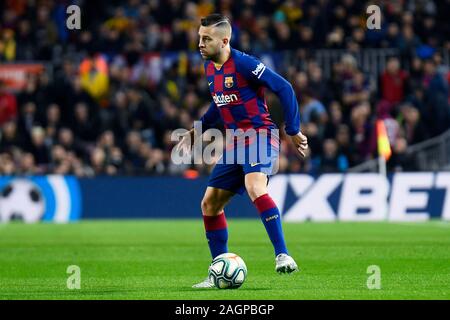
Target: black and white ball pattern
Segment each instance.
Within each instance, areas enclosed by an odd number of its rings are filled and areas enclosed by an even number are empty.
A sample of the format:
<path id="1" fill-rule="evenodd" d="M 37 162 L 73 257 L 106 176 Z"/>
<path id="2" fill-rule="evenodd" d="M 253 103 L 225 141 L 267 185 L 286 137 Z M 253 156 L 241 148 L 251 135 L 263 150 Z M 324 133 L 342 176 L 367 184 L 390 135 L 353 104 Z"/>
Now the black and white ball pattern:
<path id="1" fill-rule="evenodd" d="M 208 276 L 211 282 L 213 282 L 216 287 L 220 289 L 232 289 L 239 288 L 244 282 L 246 278 L 247 274 L 247 268 L 245 263 L 242 258 L 237 255 L 233 253 L 225 253 L 216 257 L 212 262 L 209 268 Z"/>
<path id="2" fill-rule="evenodd" d="M 0 222 L 8 222 L 12 220 L 21 220 L 27 223 L 31 223 L 39 221 L 43 215 L 45 207 L 45 202 L 40 189 L 35 183 L 27 179 L 20 178 L 14 180 L 8 184 L 1 190 L 0 197 Z"/>

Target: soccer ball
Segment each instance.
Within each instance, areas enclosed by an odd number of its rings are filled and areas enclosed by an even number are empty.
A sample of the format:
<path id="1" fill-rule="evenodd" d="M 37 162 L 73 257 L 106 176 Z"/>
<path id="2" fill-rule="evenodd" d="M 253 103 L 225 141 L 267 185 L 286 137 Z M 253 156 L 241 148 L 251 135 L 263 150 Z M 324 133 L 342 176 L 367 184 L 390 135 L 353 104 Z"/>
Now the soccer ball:
<path id="1" fill-rule="evenodd" d="M 21 220 L 27 223 L 31 223 L 39 221 L 43 216 L 45 208 L 45 201 L 39 187 L 30 180 L 21 178 L 14 180 L 3 188 L 0 192 L 0 222 L 8 222 L 11 220 Z"/>
<path id="2" fill-rule="evenodd" d="M 210 266 L 208 271 L 208 275 L 210 280 L 217 288 L 222 289 L 232 289 L 239 288 L 244 282 L 246 278 L 247 274 L 247 268 L 245 263 L 242 258 L 237 255 L 233 253 L 224 253 L 214 258 Z"/>

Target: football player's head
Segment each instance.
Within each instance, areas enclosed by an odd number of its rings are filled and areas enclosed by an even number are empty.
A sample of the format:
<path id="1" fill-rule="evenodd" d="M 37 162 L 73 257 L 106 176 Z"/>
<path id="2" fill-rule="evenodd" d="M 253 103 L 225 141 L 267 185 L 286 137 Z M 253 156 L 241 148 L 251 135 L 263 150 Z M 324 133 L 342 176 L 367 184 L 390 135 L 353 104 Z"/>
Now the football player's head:
<path id="1" fill-rule="evenodd" d="M 199 48 L 201 56 L 205 59 L 216 60 L 216 58 L 220 56 L 221 51 L 229 46 L 231 38 L 232 30 L 230 22 L 228 18 L 220 14 L 211 14 L 201 19 L 201 25 L 198 32 L 199 36 Z"/>

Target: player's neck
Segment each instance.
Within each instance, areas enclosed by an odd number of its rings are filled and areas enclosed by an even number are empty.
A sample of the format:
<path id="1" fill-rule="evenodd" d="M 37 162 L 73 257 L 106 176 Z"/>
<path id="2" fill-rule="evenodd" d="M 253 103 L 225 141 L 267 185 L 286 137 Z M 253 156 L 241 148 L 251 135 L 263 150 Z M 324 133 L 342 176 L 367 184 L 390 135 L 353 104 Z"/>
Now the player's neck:
<path id="1" fill-rule="evenodd" d="M 231 50 L 229 46 L 227 46 L 220 54 L 217 58 L 217 59 L 213 61 L 216 68 L 220 68 L 230 57 L 231 53 Z"/>

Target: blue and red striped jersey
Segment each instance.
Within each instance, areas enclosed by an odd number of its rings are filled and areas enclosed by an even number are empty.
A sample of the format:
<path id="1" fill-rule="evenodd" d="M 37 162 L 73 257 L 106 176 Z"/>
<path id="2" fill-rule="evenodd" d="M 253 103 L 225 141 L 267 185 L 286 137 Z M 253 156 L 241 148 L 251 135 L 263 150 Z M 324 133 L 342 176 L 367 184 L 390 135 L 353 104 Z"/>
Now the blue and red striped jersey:
<path id="1" fill-rule="evenodd" d="M 203 130 L 215 127 L 221 119 L 226 129 L 241 129 L 245 131 L 249 129 L 275 129 L 276 125 L 271 118 L 264 96 L 264 89 L 268 88 L 278 95 L 281 102 L 286 125 L 285 130 L 288 135 L 296 135 L 300 129 L 300 120 L 298 104 L 294 91 L 290 83 L 256 58 L 232 48 L 230 58 L 217 70 L 212 61 L 207 60 L 204 65 L 208 84 L 213 100 L 208 110 L 201 118 Z"/>

